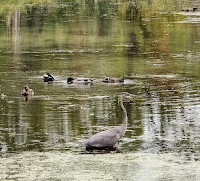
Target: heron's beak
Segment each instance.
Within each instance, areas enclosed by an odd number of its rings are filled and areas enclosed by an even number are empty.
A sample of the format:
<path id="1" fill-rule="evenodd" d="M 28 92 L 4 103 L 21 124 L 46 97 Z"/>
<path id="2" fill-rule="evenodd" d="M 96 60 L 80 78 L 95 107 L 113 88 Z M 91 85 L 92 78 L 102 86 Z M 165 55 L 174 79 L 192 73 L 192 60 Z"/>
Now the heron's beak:
<path id="1" fill-rule="evenodd" d="M 125 96 L 124 99 L 125 102 L 130 102 L 133 98 L 134 100 L 135 95 L 133 94 L 129 94 Z"/>
<path id="2" fill-rule="evenodd" d="M 124 101 L 122 102 L 130 102 L 136 99 L 139 99 L 140 97 L 140 96 L 133 94 L 129 94 L 131 93 L 127 94 L 124 98 Z"/>

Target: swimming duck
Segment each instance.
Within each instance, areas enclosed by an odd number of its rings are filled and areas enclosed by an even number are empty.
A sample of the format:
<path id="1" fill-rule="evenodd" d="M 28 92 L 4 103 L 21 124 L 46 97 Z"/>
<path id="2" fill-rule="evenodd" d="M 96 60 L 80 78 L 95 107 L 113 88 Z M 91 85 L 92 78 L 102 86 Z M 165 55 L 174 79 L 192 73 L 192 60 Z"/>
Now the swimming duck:
<path id="1" fill-rule="evenodd" d="M 124 81 L 124 77 L 119 78 L 105 77 L 104 77 L 102 81 L 102 82 L 107 83 L 123 83 Z"/>
<path id="2" fill-rule="evenodd" d="M 188 8 L 180 10 L 182 11 L 187 12 L 194 12 L 198 10 L 198 8 L 196 7 L 192 8 Z"/>
<path id="3" fill-rule="evenodd" d="M 22 91 L 21 95 L 26 96 L 33 96 L 34 94 L 33 90 L 28 87 L 28 85 L 26 85 Z"/>
<path id="4" fill-rule="evenodd" d="M 94 79 L 90 78 L 76 78 L 68 77 L 67 82 L 69 84 L 92 84 L 92 83 Z"/>
<path id="5" fill-rule="evenodd" d="M 54 79 L 53 75 L 49 74 L 51 73 L 47 73 L 43 75 L 43 78 L 44 82 L 50 82 L 54 81 Z"/>
<path id="6" fill-rule="evenodd" d="M 6 96 L 6 94 L 4 93 L 1 94 L 1 99 L 4 99 Z"/>

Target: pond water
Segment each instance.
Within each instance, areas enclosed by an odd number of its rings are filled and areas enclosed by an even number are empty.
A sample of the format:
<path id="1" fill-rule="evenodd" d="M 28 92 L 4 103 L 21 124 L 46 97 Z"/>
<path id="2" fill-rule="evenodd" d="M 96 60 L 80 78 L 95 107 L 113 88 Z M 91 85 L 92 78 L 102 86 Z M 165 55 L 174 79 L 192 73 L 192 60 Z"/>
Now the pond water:
<path id="1" fill-rule="evenodd" d="M 177 4 L 163 8 L 166 4 L 155 4 L 145 1 L 135 3 L 119 1 L 103 1 L 64 1 L 57 3 L 41 3 L 25 4 L 16 8 L 1 10 L 0 23 L 0 91 L 1 95 L 0 104 L 0 179 L 11 180 L 168 180 L 198 180 L 200 176 L 199 160 L 200 156 L 200 67 L 200 4 Z M 118 104 L 118 95 L 122 92 L 128 92 L 136 95 L 132 101 L 125 104 L 128 114 L 128 129 L 124 138 L 120 141 L 117 152 L 106 154 L 87 154 L 80 146 L 83 140 L 95 133 L 121 124 L 121 114 Z M 67 85 L 67 77 L 85 77 L 94 78 L 93 85 Z M 33 98 L 27 101 L 21 96 L 21 91 L 26 84 L 35 91 Z M 124 83 L 107 84 L 102 82 L 103 76 L 116 77 L 125 77 Z M 43 75 L 47 72 L 52 73 L 56 80 L 52 83 L 43 82 Z M 183 9 L 189 5 L 189 9 Z M 198 10 L 193 10 L 194 6 Z"/>

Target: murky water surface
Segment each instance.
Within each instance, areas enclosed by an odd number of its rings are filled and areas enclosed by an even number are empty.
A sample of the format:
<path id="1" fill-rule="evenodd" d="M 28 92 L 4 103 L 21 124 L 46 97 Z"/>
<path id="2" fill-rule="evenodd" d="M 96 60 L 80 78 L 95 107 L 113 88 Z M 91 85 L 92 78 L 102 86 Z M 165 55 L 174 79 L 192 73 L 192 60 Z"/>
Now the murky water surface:
<path id="1" fill-rule="evenodd" d="M 10 8 L 2 6 L 0 20 L 0 94 L 0 180 L 153 180 L 199 180 L 200 174 L 199 160 L 200 156 L 200 37 L 200 5 L 194 3 L 190 4 L 178 4 L 162 9 L 162 4 L 149 4 L 145 1 L 136 3 L 116 1 L 64 1 L 59 3 L 45 3 L 25 4 L 16 8 Z M 119 144 L 117 152 L 106 154 L 87 154 L 80 146 L 83 140 L 95 133 L 120 124 L 122 119 L 117 100 L 120 92 L 128 92 L 136 95 L 132 101 L 125 104 L 128 114 L 128 129 L 125 136 Z M 94 78 L 93 85 L 77 85 L 67 84 L 67 77 L 87 77 Z M 27 101 L 20 95 L 24 85 L 29 85 L 35 92 L 33 98 Z M 106 84 L 102 82 L 103 76 L 118 77 L 125 76 L 125 83 Z M 55 75 L 55 81 L 49 84 L 43 81 L 43 75 L 46 71 Z M 197 10 L 191 9 L 197 6 Z M 189 10 L 184 8 L 189 6 Z"/>

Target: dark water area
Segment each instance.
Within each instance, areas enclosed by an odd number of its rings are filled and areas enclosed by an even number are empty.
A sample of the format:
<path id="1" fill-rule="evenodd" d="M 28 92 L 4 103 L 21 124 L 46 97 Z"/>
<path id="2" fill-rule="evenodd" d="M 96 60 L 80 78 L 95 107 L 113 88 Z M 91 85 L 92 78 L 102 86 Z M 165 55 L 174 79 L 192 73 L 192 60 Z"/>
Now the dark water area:
<path id="1" fill-rule="evenodd" d="M 125 104 L 128 114 L 128 128 L 126 135 L 118 145 L 119 152 L 129 154 L 139 153 L 156 154 L 176 154 L 185 160 L 199 161 L 200 153 L 200 57 L 200 7 L 198 3 L 188 4 L 181 3 L 163 8 L 166 4 L 150 4 L 146 1 L 137 2 L 103 1 L 63 1 L 59 3 L 44 3 L 26 4 L 22 7 L 12 9 L 8 12 L 3 11 L 0 17 L 0 91 L 1 95 L 0 104 L 0 152 L 2 156 L 6 154 L 28 152 L 64 151 L 74 154 L 82 153 L 80 146 L 83 140 L 95 133 L 121 124 L 121 114 L 118 104 L 118 95 L 122 92 L 128 92 L 136 95 L 132 101 Z M 93 85 L 67 85 L 67 77 L 85 77 L 94 78 Z M 125 76 L 124 83 L 107 84 L 102 82 L 104 76 L 115 77 Z M 33 98 L 27 101 L 21 96 L 21 91 L 26 84 L 35 92 Z M 51 83 L 43 82 L 43 76 L 47 71 L 55 76 L 55 81 Z"/>

